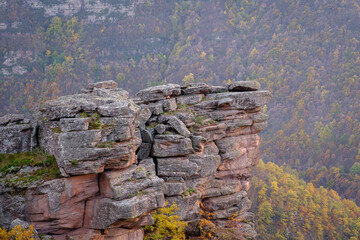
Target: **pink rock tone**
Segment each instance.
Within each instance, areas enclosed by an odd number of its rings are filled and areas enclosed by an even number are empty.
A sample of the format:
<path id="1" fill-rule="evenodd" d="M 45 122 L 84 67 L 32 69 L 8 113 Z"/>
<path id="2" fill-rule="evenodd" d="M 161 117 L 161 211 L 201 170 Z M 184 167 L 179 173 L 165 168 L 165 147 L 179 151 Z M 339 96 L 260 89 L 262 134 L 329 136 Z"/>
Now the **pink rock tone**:
<path id="1" fill-rule="evenodd" d="M 84 228 L 80 228 L 66 234 L 60 235 L 52 235 L 52 237 L 56 240 L 66 240 L 70 239 L 83 240 L 104 240 L 104 238 L 101 234 L 101 231 L 99 230 L 90 229 Z"/>
<path id="2" fill-rule="evenodd" d="M 217 173 L 217 177 L 222 178 L 228 176 L 241 176 L 241 170 L 246 169 L 252 166 L 256 166 L 259 160 L 260 154 L 259 148 L 260 138 L 257 134 L 253 134 L 249 135 L 242 135 L 235 137 L 229 137 L 216 141 L 216 143 L 219 149 L 222 160 Z"/>
<path id="3" fill-rule="evenodd" d="M 103 236 L 105 240 L 143 240 L 144 236 L 144 232 L 142 228 L 129 229 L 119 228 L 111 228 L 107 230 L 106 230 Z"/>
<path id="4" fill-rule="evenodd" d="M 144 236 L 144 232 L 142 228 L 129 229 L 123 228 L 111 228 L 104 231 L 103 232 L 103 233 L 99 230 L 90 229 L 86 228 L 80 228 L 78 229 L 70 232 L 66 234 L 60 235 L 53 235 L 52 237 L 56 240 L 143 240 Z"/>
<path id="5" fill-rule="evenodd" d="M 85 207 L 85 200 L 99 192 L 98 183 L 96 174 L 89 175 L 77 176 L 76 177 L 56 179 L 46 182 L 39 187 L 28 189 L 26 193 L 26 214 L 29 220 L 40 233 L 63 233 L 70 230 L 70 229 L 81 228 L 83 224 L 84 211 Z"/>
<path id="6" fill-rule="evenodd" d="M 198 224 L 202 217 L 200 207 L 214 215 L 212 221 L 218 228 L 232 228 L 234 233 L 241 234 L 252 240 L 257 235 L 253 227 L 253 216 L 249 211 L 252 202 L 247 197 L 251 168 L 258 163 L 260 155 L 259 146 L 260 138 L 257 134 L 267 126 L 267 115 L 261 112 L 262 106 L 272 98 L 269 91 L 257 91 L 260 86 L 257 82 L 236 82 L 226 87 L 213 87 L 203 83 L 190 84 L 186 86 L 171 84 L 144 89 L 137 94 L 140 98 L 135 101 L 128 99 L 128 92 L 118 88 L 115 81 L 108 81 L 91 84 L 80 94 L 67 96 L 46 102 L 41 111 L 42 117 L 39 128 L 39 143 L 47 153 L 54 155 L 62 174 L 65 178 L 55 179 L 30 188 L 26 192 L 26 204 L 24 216 L 41 233 L 51 234 L 56 240 L 70 239 L 139 240 L 144 238 L 143 226 L 153 224 L 154 220 L 151 215 L 155 210 L 165 206 L 166 201 L 170 204 L 176 203 L 179 208 L 177 214 L 181 220 L 188 221 L 187 234 L 198 234 Z M 236 224 L 231 223 L 234 215 L 238 216 Z M 7 123 L 12 118 L 8 117 L 2 120 Z"/>

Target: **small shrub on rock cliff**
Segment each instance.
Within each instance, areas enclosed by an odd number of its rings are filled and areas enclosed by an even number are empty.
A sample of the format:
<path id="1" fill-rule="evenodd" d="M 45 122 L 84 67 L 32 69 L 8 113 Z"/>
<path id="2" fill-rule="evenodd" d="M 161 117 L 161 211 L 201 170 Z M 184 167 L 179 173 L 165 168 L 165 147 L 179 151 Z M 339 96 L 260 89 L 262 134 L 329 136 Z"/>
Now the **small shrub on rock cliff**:
<path id="1" fill-rule="evenodd" d="M 202 217 L 202 218 L 199 223 L 199 227 L 201 235 L 201 239 L 208 240 L 226 240 L 231 239 L 233 240 L 244 239 L 242 236 L 235 232 L 235 230 L 239 221 L 238 217 L 238 213 L 233 214 L 232 216 L 227 219 L 228 220 L 224 227 L 220 227 L 215 225 L 213 221 L 216 220 L 216 213 L 214 213 L 206 211 L 204 206 L 200 201 L 200 213 Z"/>
<path id="2" fill-rule="evenodd" d="M 197 193 L 197 190 L 195 189 L 190 188 L 188 189 L 183 193 L 181 194 L 182 198 L 189 196 L 190 196 L 194 193 Z"/>
<path id="3" fill-rule="evenodd" d="M 16 225 L 11 231 L 7 231 L 7 230 L 0 227 L 0 240 L 35 240 L 35 231 L 33 225 L 30 225 L 27 229 L 22 227 L 21 225 Z"/>
<path id="4" fill-rule="evenodd" d="M 176 203 L 173 203 L 171 206 L 162 208 L 158 210 L 152 215 L 155 221 L 155 225 L 148 225 L 144 227 L 145 231 L 149 233 L 145 236 L 145 240 L 159 240 L 168 239 L 177 240 L 181 240 L 185 239 L 185 235 L 184 230 L 187 224 L 186 222 L 179 220 L 179 216 L 175 214 L 179 209 Z M 166 202 L 166 207 L 168 204 Z"/>
<path id="5" fill-rule="evenodd" d="M 205 209 L 204 205 L 200 202 L 200 211 L 202 218 L 200 221 L 199 226 L 201 234 L 202 239 L 213 239 L 216 235 L 216 228 L 213 222 L 212 221 L 215 217 L 214 213 L 209 212 L 205 211 Z"/>

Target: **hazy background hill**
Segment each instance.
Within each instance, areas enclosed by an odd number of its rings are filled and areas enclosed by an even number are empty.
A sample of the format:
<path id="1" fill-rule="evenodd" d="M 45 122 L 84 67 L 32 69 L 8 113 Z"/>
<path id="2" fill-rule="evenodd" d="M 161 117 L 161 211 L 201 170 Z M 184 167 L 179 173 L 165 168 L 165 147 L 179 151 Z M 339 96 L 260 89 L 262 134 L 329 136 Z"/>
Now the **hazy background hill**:
<path id="1" fill-rule="evenodd" d="M 46 99 L 65 94 L 76 93 L 90 82 L 113 79 L 132 94 L 145 87 L 163 83 L 181 83 L 184 79 L 219 84 L 236 80 L 257 80 L 274 94 L 272 102 L 264 109 L 270 116 L 268 129 L 263 133 L 263 158 L 265 162 L 272 161 L 280 165 L 287 164 L 296 169 L 300 177 L 319 187 L 336 190 L 342 196 L 360 202 L 360 19 L 360 3 L 354 0 L 334 1 L 281 0 L 277 1 L 253 0 L 210 0 L 192 1 L 170 0 L 138 0 L 126 1 L 104 0 L 0 0 L 0 115 L 11 112 L 31 112 Z"/>

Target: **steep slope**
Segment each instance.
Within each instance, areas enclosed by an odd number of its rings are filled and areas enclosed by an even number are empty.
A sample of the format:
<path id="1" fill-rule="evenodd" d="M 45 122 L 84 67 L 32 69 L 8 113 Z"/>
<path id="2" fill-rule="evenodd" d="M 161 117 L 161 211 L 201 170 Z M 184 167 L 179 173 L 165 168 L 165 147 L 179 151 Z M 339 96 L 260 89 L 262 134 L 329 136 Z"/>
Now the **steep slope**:
<path id="1" fill-rule="evenodd" d="M 256 228 L 259 234 L 259 239 L 349 239 L 353 240 L 358 239 L 360 228 L 360 208 L 352 201 L 346 199 L 342 199 L 334 190 L 328 190 L 322 187 L 316 189 L 312 183 L 307 183 L 299 179 L 295 171 L 288 167 L 281 167 L 271 162 L 265 164 L 261 160 L 255 171 L 256 175 L 252 180 L 252 196 L 255 200 L 253 206 L 256 217 Z"/>

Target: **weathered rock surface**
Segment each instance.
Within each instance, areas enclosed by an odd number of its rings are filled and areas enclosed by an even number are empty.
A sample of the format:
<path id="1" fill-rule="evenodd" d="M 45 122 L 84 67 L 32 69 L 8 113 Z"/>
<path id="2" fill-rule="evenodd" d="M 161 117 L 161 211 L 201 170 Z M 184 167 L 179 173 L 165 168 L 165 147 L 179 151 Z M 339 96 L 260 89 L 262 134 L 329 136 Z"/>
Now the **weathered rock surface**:
<path id="1" fill-rule="evenodd" d="M 149 117 L 149 111 L 145 112 L 138 118 L 140 114 L 140 108 L 131 100 L 127 100 L 128 95 L 127 92 L 121 89 L 116 89 L 116 83 L 112 81 L 107 81 L 89 85 L 89 93 L 62 97 L 58 99 L 47 102 L 41 110 L 42 112 L 43 122 L 40 126 L 40 146 L 46 151 L 55 156 L 62 173 L 65 176 L 98 173 L 111 168 L 117 169 L 127 167 L 136 162 L 136 156 L 135 152 L 140 145 L 141 141 L 135 129 L 142 120 L 143 124 Z"/>
<path id="2" fill-rule="evenodd" d="M 154 142 L 152 152 L 152 156 L 157 157 L 163 157 L 180 156 L 184 156 L 194 152 L 194 150 L 192 147 L 192 143 L 190 139 L 180 135 L 157 135 L 154 140 Z"/>
<path id="3" fill-rule="evenodd" d="M 136 218 L 137 217 L 150 212 L 164 206 L 165 202 L 163 192 L 155 188 L 148 188 L 147 191 L 140 192 L 139 194 L 129 198 L 120 201 L 107 198 L 99 198 L 88 201 L 86 207 L 85 222 L 84 226 L 90 228 L 101 229 L 105 229 L 118 221 Z"/>
<path id="4" fill-rule="evenodd" d="M 197 95 L 180 96 L 176 98 L 177 102 L 178 105 L 182 105 L 195 104 L 201 102 L 201 101 L 204 96 L 203 94 L 195 94 Z"/>
<path id="5" fill-rule="evenodd" d="M 31 147 L 31 139 L 32 135 L 31 134 L 33 129 L 31 125 L 29 124 L 13 124 L 15 125 L 0 126 L 0 153 L 17 153 L 21 152 L 30 151 Z"/>
<path id="6" fill-rule="evenodd" d="M 118 85 L 115 81 L 111 80 L 107 81 L 100 82 L 94 83 L 92 83 L 88 85 L 87 89 L 92 90 L 95 88 L 112 89 L 114 89 L 118 87 Z"/>
<path id="7" fill-rule="evenodd" d="M 50 234 L 56 239 L 92 239 L 140 240 L 145 236 L 141 226 L 155 223 L 150 213 L 165 205 L 165 201 L 178 204 L 180 219 L 188 222 L 187 233 L 192 234 L 199 234 L 198 224 L 201 218 L 200 203 L 204 206 L 204 211 L 212 213 L 214 226 L 225 229 L 232 228 L 233 235 L 240 234 L 252 238 L 256 235 L 253 223 L 253 216 L 248 211 L 252 205 L 246 194 L 250 187 L 249 169 L 257 164 L 260 156 L 258 132 L 266 128 L 268 116 L 260 112 L 263 105 L 271 99 L 270 91 L 258 91 L 261 85 L 253 81 L 235 82 L 225 87 L 198 83 L 181 87 L 175 84 L 170 84 L 148 88 L 137 93 L 138 99 L 134 100 L 128 99 L 128 92 L 118 88 L 115 81 L 106 81 L 91 84 L 80 94 L 62 97 L 46 102 L 41 110 L 38 126 L 20 115 L 11 115 L 0 118 L 0 152 L 6 153 L 28 151 L 31 144 L 36 145 L 38 136 L 40 146 L 48 153 L 55 156 L 59 168 L 64 178 L 47 181 L 39 186 L 32 186 L 26 190 L 25 197 L 20 194 L 13 196 L 11 190 L 0 184 L 0 225 L 9 226 L 14 219 L 19 218 L 34 224 L 40 233 Z M 22 172 L 31 174 L 32 170 L 23 168 Z M 231 219 L 236 214 L 236 225 Z"/>
<path id="8" fill-rule="evenodd" d="M 17 153 L 21 152 L 30 151 L 31 147 L 31 143 L 32 133 L 33 128 L 30 123 L 30 119 L 25 119 L 23 114 L 8 114 L 0 118 L 0 153 Z M 36 145 L 36 139 L 33 138 L 33 144 Z"/>
<path id="9" fill-rule="evenodd" d="M 259 90 L 261 86 L 259 82 L 257 81 L 236 81 L 231 83 L 227 85 L 229 91 L 255 91 Z"/>
<path id="10" fill-rule="evenodd" d="M 6 125 L 10 123 L 16 123 L 21 121 L 25 118 L 23 114 L 8 114 L 2 117 L 0 117 L 0 126 L 2 126 Z"/>
<path id="11" fill-rule="evenodd" d="M 9 192 L 5 190 L 10 190 L 0 185 L 0 225 L 7 228 L 10 227 L 11 224 L 14 219 L 19 218 L 24 220 L 26 215 L 25 214 L 25 205 L 26 199 L 24 196 L 20 195 L 15 195 L 10 192 Z"/>
<path id="12" fill-rule="evenodd" d="M 121 200 L 146 192 L 146 189 L 151 188 L 155 188 L 161 193 L 164 180 L 156 176 L 155 165 L 152 159 L 148 158 L 141 161 L 139 165 L 134 165 L 126 169 L 122 170 L 113 171 L 105 172 L 100 176 L 100 192 L 102 196 L 112 199 L 117 200 Z"/>
<path id="13" fill-rule="evenodd" d="M 179 85 L 175 84 L 166 84 L 168 85 L 163 85 L 151 87 L 140 91 L 136 94 L 138 97 L 145 101 L 155 101 L 159 100 L 166 99 L 173 96 L 177 96 L 181 94 L 181 90 Z"/>
<path id="14" fill-rule="evenodd" d="M 97 174 L 90 174 L 92 175 L 76 176 L 78 177 L 56 179 L 46 182 L 38 187 L 30 188 L 26 193 L 26 206 L 25 213 L 29 220 L 40 233 L 59 233 L 68 231 L 75 228 L 81 228 L 83 224 L 85 204 L 85 200 L 99 192 Z"/>
<path id="15" fill-rule="evenodd" d="M 212 94 L 209 94 L 205 97 L 209 100 L 220 99 L 218 100 L 214 100 L 218 103 L 221 99 L 227 98 L 232 99 L 231 103 L 229 103 L 229 109 L 246 110 L 255 109 L 264 105 L 271 99 L 271 93 L 268 91 L 256 91 L 254 92 L 228 92 Z M 209 108 L 218 108 L 218 104 L 212 106 L 210 105 L 205 105 Z M 205 108 L 205 107 L 199 104 L 195 105 L 201 108 Z"/>
<path id="16" fill-rule="evenodd" d="M 207 94 L 211 92 L 212 88 L 212 87 L 205 83 L 193 83 L 183 88 L 181 91 L 183 95 L 201 94 Z"/>

